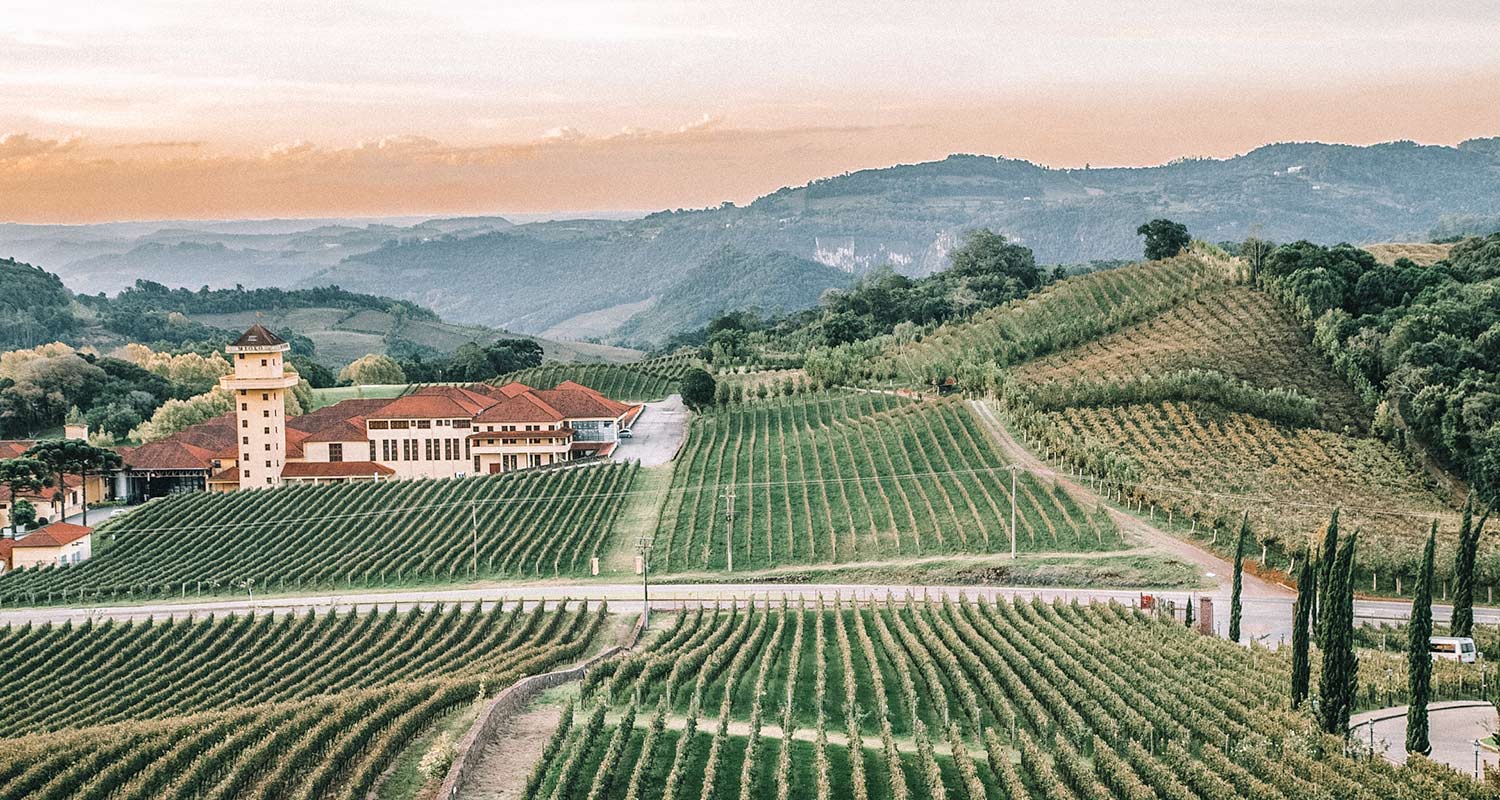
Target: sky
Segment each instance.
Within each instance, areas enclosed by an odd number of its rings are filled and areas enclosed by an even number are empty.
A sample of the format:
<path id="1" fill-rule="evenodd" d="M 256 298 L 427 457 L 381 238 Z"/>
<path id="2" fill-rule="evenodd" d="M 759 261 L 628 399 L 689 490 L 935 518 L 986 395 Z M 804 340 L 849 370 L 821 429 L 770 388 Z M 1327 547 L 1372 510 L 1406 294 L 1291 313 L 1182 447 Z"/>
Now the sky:
<path id="1" fill-rule="evenodd" d="M 492 0 L 488 2 L 131 2 L 0 0 L 0 221 L 53 222 L 159 219 L 446 214 L 679 208 L 745 202 L 777 188 L 847 171 L 936 159 L 958 152 L 1011 156 L 1054 166 L 1150 165 L 1181 157 L 1228 157 L 1272 141 L 1314 140 L 1363 144 L 1400 139 L 1446 145 L 1500 131 L 1500 2 L 1455 0 L 1424 4 L 1378 0 L 1143 2 L 1139 0 L 1065 0 L 1053 3 L 852 0 L 607 2 L 603 0 Z"/>

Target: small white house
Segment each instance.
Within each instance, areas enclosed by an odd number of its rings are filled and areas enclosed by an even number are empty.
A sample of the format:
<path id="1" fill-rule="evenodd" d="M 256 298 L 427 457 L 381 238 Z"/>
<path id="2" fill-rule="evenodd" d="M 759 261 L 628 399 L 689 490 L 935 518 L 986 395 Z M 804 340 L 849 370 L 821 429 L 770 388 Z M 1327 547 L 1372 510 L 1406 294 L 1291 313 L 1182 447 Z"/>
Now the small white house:
<path id="1" fill-rule="evenodd" d="M 80 563 L 91 557 L 92 528 L 66 523 L 54 523 L 15 540 L 11 548 L 10 567 L 14 569 L 43 565 L 64 565 Z"/>

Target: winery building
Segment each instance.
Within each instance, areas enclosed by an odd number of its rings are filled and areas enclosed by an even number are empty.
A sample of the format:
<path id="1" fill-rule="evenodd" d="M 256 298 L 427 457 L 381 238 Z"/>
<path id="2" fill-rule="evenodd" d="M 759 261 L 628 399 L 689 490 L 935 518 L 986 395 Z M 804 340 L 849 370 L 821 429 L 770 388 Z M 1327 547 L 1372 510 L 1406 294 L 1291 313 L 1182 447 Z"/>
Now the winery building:
<path id="1" fill-rule="evenodd" d="M 284 394 L 297 380 L 282 367 L 287 343 L 265 328 L 256 324 L 227 349 L 236 372 L 220 381 L 233 395 L 236 410 L 152 443 L 123 452 L 126 467 L 116 480 L 116 495 L 135 501 L 182 491 L 231 491 L 296 483 L 325 483 L 407 478 L 436 478 L 508 472 L 609 455 L 617 445 L 619 431 L 632 423 L 643 407 L 615 401 L 588 387 L 568 380 L 546 390 L 519 384 L 421 387 L 395 399 L 352 399 L 297 417 L 284 417 Z"/>

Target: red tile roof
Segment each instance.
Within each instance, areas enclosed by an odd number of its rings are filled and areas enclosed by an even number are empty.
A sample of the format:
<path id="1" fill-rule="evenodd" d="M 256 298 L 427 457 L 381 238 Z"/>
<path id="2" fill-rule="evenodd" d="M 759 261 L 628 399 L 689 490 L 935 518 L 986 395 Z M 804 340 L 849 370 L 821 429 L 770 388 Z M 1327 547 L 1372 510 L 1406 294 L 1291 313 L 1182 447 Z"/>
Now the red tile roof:
<path id="1" fill-rule="evenodd" d="M 16 540 L 13 546 L 17 548 L 60 547 L 83 538 L 91 534 L 93 529 L 86 527 L 63 522 L 58 522 L 47 526 Z"/>
<path id="2" fill-rule="evenodd" d="M 316 431 L 307 435 L 303 442 L 362 442 L 368 440 L 368 434 L 362 417 L 356 417 L 350 420 L 339 420 Z"/>
<path id="3" fill-rule="evenodd" d="M 169 437 L 159 441 L 142 445 L 122 454 L 125 462 L 132 470 L 208 470 L 212 468 L 214 453 L 204 448 Z"/>
<path id="4" fill-rule="evenodd" d="M 533 388 L 523 383 L 513 381 L 498 387 L 492 387 L 490 394 L 497 394 L 502 397 L 509 398 L 528 392 L 535 391 Z"/>
<path id="5" fill-rule="evenodd" d="M 375 462 L 361 461 L 357 462 L 289 462 L 283 466 L 282 477 L 294 479 L 301 478 L 365 477 L 376 475 L 386 476 L 396 474 L 392 468 Z"/>
<path id="6" fill-rule="evenodd" d="M 528 423 L 546 422 L 558 422 L 565 418 L 563 414 L 533 392 L 525 392 L 496 403 L 475 418 L 476 422 Z"/>
<path id="7" fill-rule="evenodd" d="M 610 399 L 590 389 L 582 388 L 567 388 L 560 384 L 558 388 L 536 392 L 535 394 L 567 418 L 617 418 L 629 412 L 631 406 Z"/>

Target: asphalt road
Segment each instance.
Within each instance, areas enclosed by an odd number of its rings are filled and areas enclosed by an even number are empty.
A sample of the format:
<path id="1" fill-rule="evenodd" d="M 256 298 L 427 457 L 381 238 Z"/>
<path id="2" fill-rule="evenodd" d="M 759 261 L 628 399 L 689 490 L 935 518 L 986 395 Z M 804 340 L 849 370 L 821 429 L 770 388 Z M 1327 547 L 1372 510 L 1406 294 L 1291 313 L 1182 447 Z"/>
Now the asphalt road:
<path id="1" fill-rule="evenodd" d="M 0 609 L 0 625 L 75 621 L 94 619 L 138 620 L 234 613 L 300 613 L 315 609 L 361 610 L 424 607 L 438 603 L 555 602 L 567 599 L 608 600 L 612 612 L 639 613 L 642 606 L 640 583 L 585 583 L 545 582 L 389 592 L 362 592 L 301 596 L 276 596 L 213 601 L 159 602 L 121 606 Z M 922 596 L 1031 598 L 1130 603 L 1139 602 L 1140 593 L 1132 591 L 1018 587 L 831 584 L 676 584 L 651 587 L 652 609 L 670 609 L 689 604 L 787 598 L 796 599 L 832 598 L 883 599 L 888 592 L 897 597 Z M 1274 646 L 1291 638 L 1291 598 L 1246 598 L 1242 625 L 1246 638 Z M 1409 616 L 1409 602 L 1356 600 L 1355 616 L 1364 621 L 1393 621 Z M 1179 607 L 1191 597 L 1214 597 L 1218 630 L 1225 630 L 1228 605 L 1228 593 L 1216 591 L 1191 593 L 1179 591 L 1155 592 L 1158 601 L 1175 600 Z M 1476 623 L 1489 625 L 1500 624 L 1500 608 L 1475 608 Z M 1445 622 L 1452 610 L 1447 606 L 1434 606 L 1434 618 Z"/>
<path id="2" fill-rule="evenodd" d="M 612 455 L 614 461 L 628 461 L 639 460 L 642 466 L 658 466 L 670 462 L 675 456 L 685 437 L 690 415 L 683 403 L 680 395 L 674 394 L 661 401 L 649 402 L 632 427 L 632 439 L 620 439 Z"/>
<path id="3" fill-rule="evenodd" d="M 1470 701 L 1429 703 L 1429 740 L 1432 747 L 1431 758 L 1466 774 L 1472 774 L 1476 768 L 1474 740 L 1488 738 L 1497 728 L 1497 715 L 1495 705 Z M 1408 757 L 1405 746 L 1407 708 L 1403 707 L 1366 712 L 1353 716 L 1350 721 L 1351 736 L 1359 743 L 1367 744 L 1373 742 L 1374 750 L 1396 765 L 1404 765 Z M 1490 771 L 1500 764 L 1500 752 L 1481 747 L 1478 752 L 1483 771 Z"/>

